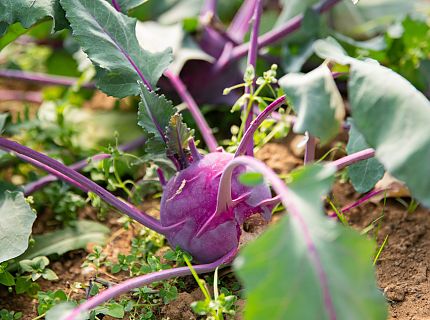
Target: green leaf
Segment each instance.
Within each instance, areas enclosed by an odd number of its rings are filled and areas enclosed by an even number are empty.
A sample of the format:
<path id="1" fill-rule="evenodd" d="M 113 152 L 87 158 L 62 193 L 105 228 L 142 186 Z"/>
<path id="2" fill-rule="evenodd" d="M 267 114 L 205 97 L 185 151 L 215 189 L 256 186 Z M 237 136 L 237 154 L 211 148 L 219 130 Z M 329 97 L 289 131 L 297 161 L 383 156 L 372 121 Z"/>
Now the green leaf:
<path id="1" fill-rule="evenodd" d="M 276 23 L 277 27 L 278 26 L 283 24 L 295 16 L 306 11 L 306 9 L 311 7 L 313 5 L 319 1 L 317 0 L 282 0 L 281 3 L 282 3 L 283 9 Z"/>
<path id="2" fill-rule="evenodd" d="M 347 171 L 355 190 L 360 193 L 364 193 L 372 189 L 375 185 L 383 176 L 385 171 L 383 166 L 375 157 L 367 160 L 361 161 L 352 165 L 348 166 Z M 352 119 L 349 119 L 350 126 L 348 143 L 346 149 L 348 154 L 350 154 L 369 148 L 369 147 L 364 138 L 356 128 Z"/>
<path id="3" fill-rule="evenodd" d="M 180 159 L 184 154 L 184 150 L 188 145 L 188 140 L 193 136 L 193 130 L 190 130 L 187 126 L 182 120 L 181 114 L 175 113 L 170 119 L 169 124 L 167 130 L 167 155 L 178 155 Z"/>
<path id="4" fill-rule="evenodd" d="M 135 34 L 136 20 L 116 11 L 109 3 L 103 0 L 61 0 L 62 5 L 66 12 L 66 17 L 70 21 L 74 37 L 96 67 L 97 71 L 97 84 L 100 89 L 110 95 L 121 98 L 132 95 L 138 95 L 140 91 L 137 81 L 147 82 L 154 87 L 162 74 L 172 60 L 170 49 L 157 53 L 151 53 L 142 49 L 139 45 Z"/>
<path id="5" fill-rule="evenodd" d="M 6 25 L 11 25 L 19 21 L 26 30 L 38 22 L 48 17 L 52 18 L 54 22 L 53 27 L 55 31 L 61 30 L 67 27 L 67 22 L 64 16 L 64 12 L 60 5 L 58 0 L 16 0 L 12 1 L 0 1 L 0 23 L 2 26 L 0 29 L 4 29 L 6 32 Z M 0 37 L 2 34 L 0 30 Z"/>
<path id="6" fill-rule="evenodd" d="M 15 279 L 13 275 L 10 272 L 6 271 L 2 271 L 4 272 L 0 273 L 0 284 L 4 285 L 5 286 L 11 286 L 15 285 Z"/>
<path id="7" fill-rule="evenodd" d="M 32 259 L 39 256 L 48 256 L 54 254 L 61 255 L 69 251 L 80 249 L 85 249 L 88 243 L 92 243 L 103 244 L 110 229 L 104 225 L 97 222 L 85 220 L 79 220 L 75 222 L 73 227 L 69 227 L 40 235 L 33 236 L 35 244 L 31 247 L 22 255 L 15 259 L 18 261 Z"/>
<path id="8" fill-rule="evenodd" d="M 103 306 L 99 306 L 93 310 L 96 312 L 94 313 L 99 314 L 99 313 L 116 318 L 123 319 L 124 315 L 124 308 L 121 304 L 115 303 L 110 303 L 107 305 Z"/>
<path id="9" fill-rule="evenodd" d="M 349 57 L 337 42 L 333 38 L 318 41 L 317 53 L 338 63 L 350 65 L 350 76 L 348 84 L 349 99 L 355 126 L 370 146 L 376 150 L 376 157 L 390 174 L 406 184 L 416 199 L 426 206 L 430 208 L 430 180 L 422 178 L 430 175 L 430 167 L 427 162 L 430 157 L 430 103 L 424 95 L 416 89 L 405 79 L 398 74 L 372 60 L 363 61 Z"/>
<path id="10" fill-rule="evenodd" d="M 124 14 L 127 14 L 129 10 L 135 8 L 148 1 L 149 0 L 116 0 L 116 2 L 120 9 Z M 109 1 L 112 5 L 112 0 L 110 0 Z"/>
<path id="11" fill-rule="evenodd" d="M 339 131 L 341 123 L 344 117 L 344 108 L 342 99 L 334 81 L 330 71 L 326 65 L 321 66 L 306 74 L 292 73 L 288 74 L 280 79 L 279 83 L 291 102 L 294 109 L 298 116 L 294 126 L 294 131 L 298 133 L 304 133 L 307 131 L 311 134 L 321 139 L 321 143 L 325 144 L 337 135 Z"/>
<path id="12" fill-rule="evenodd" d="M 22 192 L 14 192 L 6 191 L 0 195 L 0 262 L 2 262 L 18 256 L 26 250 L 28 246 L 28 240 L 32 230 L 32 226 L 36 218 L 36 216 L 29 205 L 26 201 Z"/>
<path id="13" fill-rule="evenodd" d="M 167 138 L 166 133 L 170 118 L 178 111 L 173 105 L 172 102 L 166 99 L 164 95 L 158 95 L 154 92 L 149 90 L 143 83 L 140 84 L 141 90 L 141 101 L 139 105 L 138 116 L 138 125 L 144 129 L 144 132 L 148 139 L 147 143 L 145 147 L 147 152 L 157 153 L 164 152 L 166 147 Z"/>
<path id="14" fill-rule="evenodd" d="M 4 129 L 6 122 L 6 121 L 9 116 L 9 114 L 7 113 L 0 113 L 0 133 L 2 133 Z"/>
<path id="15" fill-rule="evenodd" d="M 9 27 L 5 33 L 0 38 L 0 50 L 1 50 L 16 39 L 27 31 L 19 22 L 18 22 L 9 26 Z M 1 34 L 1 29 L 0 31 L 0 36 Z"/>
<path id="16" fill-rule="evenodd" d="M 430 157 L 430 103 L 423 94 L 414 88 L 408 81 L 389 69 L 375 63 L 363 62 L 356 60 L 351 64 L 350 73 L 350 80 L 348 84 L 349 99 L 352 111 L 352 116 L 358 129 L 362 133 L 369 145 L 376 149 L 376 156 L 390 174 L 400 180 L 405 182 L 414 196 L 426 206 L 430 208 L 430 180 L 425 178 L 430 175 L 429 161 Z"/>
<path id="17" fill-rule="evenodd" d="M 136 27 L 136 36 L 142 48 L 151 52 L 159 52 L 171 47 L 173 52 L 173 63 L 168 69 L 176 74 L 180 72 L 185 63 L 189 60 L 202 60 L 210 62 L 214 61 L 213 57 L 210 56 L 200 49 L 191 37 L 186 35 L 180 23 L 169 25 L 165 25 L 152 21 L 142 22 L 138 21 Z"/>
<path id="18" fill-rule="evenodd" d="M 324 59 L 329 59 L 336 62 L 340 64 L 348 64 L 355 59 L 349 57 L 345 50 L 343 48 L 335 39 L 331 37 L 327 37 L 326 39 L 321 39 L 316 41 L 314 45 L 314 50 L 316 54 L 320 57 Z"/>
<path id="19" fill-rule="evenodd" d="M 254 186 L 262 184 L 264 182 L 264 178 L 262 174 L 257 172 L 246 172 L 239 175 L 239 182 L 244 185 L 249 186 Z"/>
<path id="20" fill-rule="evenodd" d="M 333 181 L 334 170 L 320 165 L 314 165 L 301 168 L 292 173 L 292 181 L 289 185 L 290 213 L 275 225 L 271 227 L 257 240 L 247 245 L 235 261 L 234 266 L 245 285 L 246 298 L 245 319 L 265 319 L 269 313 L 271 319 L 329 319 L 326 299 L 331 299 L 336 319 L 386 319 L 387 312 L 383 296 L 376 286 L 372 261 L 374 244 L 354 231 L 323 216 L 321 197 L 327 193 Z M 323 295 L 323 288 L 327 288 L 327 294 Z"/>

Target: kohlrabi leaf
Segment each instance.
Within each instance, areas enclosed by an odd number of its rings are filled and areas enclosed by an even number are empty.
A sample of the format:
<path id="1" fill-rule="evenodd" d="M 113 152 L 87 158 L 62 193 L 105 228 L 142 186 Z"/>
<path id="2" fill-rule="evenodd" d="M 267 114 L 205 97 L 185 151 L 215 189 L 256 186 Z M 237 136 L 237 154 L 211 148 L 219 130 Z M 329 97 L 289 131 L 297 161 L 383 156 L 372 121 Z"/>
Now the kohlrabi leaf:
<path id="1" fill-rule="evenodd" d="M 66 28 L 68 24 L 64 16 L 64 12 L 58 0 L 10 0 L 8 1 L 0 1 L 0 23 L 2 27 L 0 27 L 0 36 L 6 31 L 8 26 L 18 22 L 19 22 L 26 30 L 38 22 L 46 18 L 53 18 L 53 30 L 56 31 Z"/>
<path id="2" fill-rule="evenodd" d="M 283 9 L 276 23 L 277 27 L 278 26 L 283 24 L 295 16 L 306 11 L 306 9 L 317 3 L 320 0 L 282 0 L 281 2 L 283 6 Z"/>
<path id="3" fill-rule="evenodd" d="M 169 125 L 170 118 L 176 113 L 177 109 L 173 106 L 172 102 L 166 99 L 164 95 L 158 95 L 154 92 L 149 90 L 143 83 L 140 84 L 141 90 L 141 101 L 139 105 L 138 116 L 138 125 L 144 129 L 144 132 L 147 136 L 148 140 L 145 147 L 148 152 L 157 153 L 164 151 L 166 147 L 167 139 L 167 128 Z"/>
<path id="4" fill-rule="evenodd" d="M 245 318 L 250 320 L 257 319 L 266 319 L 268 314 L 272 320 L 294 319 L 347 319 L 351 320 L 372 319 L 386 319 L 387 312 L 382 293 L 377 289 L 372 262 L 374 243 L 354 231 L 324 216 L 321 199 L 329 190 L 333 181 L 334 170 L 320 165 L 312 165 L 293 172 L 289 195 L 290 205 L 287 209 L 290 213 L 269 229 L 259 238 L 245 247 L 235 261 L 234 266 L 240 278 L 244 282 L 247 301 L 245 308 Z"/>
<path id="5" fill-rule="evenodd" d="M 184 150 L 188 145 L 188 140 L 192 137 L 193 133 L 182 120 L 181 114 L 177 113 L 170 118 L 168 127 L 166 132 L 167 138 L 167 154 L 172 156 L 177 155 L 179 156 L 179 159 L 186 161 L 186 157 L 184 154 Z"/>
<path id="6" fill-rule="evenodd" d="M 396 178 L 406 183 L 415 198 L 430 208 L 430 180 L 423 178 L 430 175 L 430 167 L 429 163 L 430 155 L 430 103 L 424 95 L 416 89 L 405 79 L 391 70 L 376 63 L 355 60 L 350 66 L 350 79 L 348 84 L 349 100 L 355 125 L 364 137 L 367 143 L 376 150 L 376 156 L 390 174 Z"/>
<path id="7" fill-rule="evenodd" d="M 0 194 L 0 263 L 20 255 L 27 249 L 29 237 L 32 231 L 32 226 L 36 218 L 36 215 L 26 201 L 22 192 L 13 191 L 15 192 L 6 191 Z"/>
<path id="8" fill-rule="evenodd" d="M 240 173 L 238 181 L 242 184 L 248 186 L 254 186 L 262 184 L 264 182 L 264 178 L 262 174 L 258 172 L 246 172 L 241 174 Z"/>
<path id="9" fill-rule="evenodd" d="M 48 256 L 54 254 L 61 255 L 69 251 L 80 249 L 85 249 L 88 243 L 92 243 L 103 244 L 110 229 L 104 225 L 97 222 L 85 220 L 81 220 L 74 222 L 73 226 L 40 235 L 33 236 L 34 240 L 34 245 L 29 248 L 25 253 L 17 258 L 17 260 L 30 259 L 39 256 Z"/>
<path id="10" fill-rule="evenodd" d="M 297 114 L 297 118 L 293 130 L 298 133 L 304 133 L 307 131 L 314 136 L 319 137 L 323 145 L 332 139 L 338 134 L 341 123 L 344 117 L 344 105 L 340 94 L 333 79 L 331 72 L 326 65 L 322 65 L 307 74 L 291 73 L 286 75 L 279 80 L 280 85 L 286 94 L 294 110 Z"/>
<path id="11" fill-rule="evenodd" d="M 362 61 L 348 56 L 339 44 L 333 38 L 321 40 L 316 45 L 316 53 L 326 59 L 330 59 L 338 63 L 350 65 L 350 74 L 348 86 L 349 101 L 353 119 L 357 129 L 363 136 L 369 146 L 376 150 L 376 157 L 390 174 L 396 178 L 406 183 L 415 198 L 426 206 L 430 208 L 430 179 L 422 179 L 430 174 L 430 167 L 428 163 L 430 156 L 430 103 L 424 95 L 398 74 L 372 60 Z"/>
<path id="12" fill-rule="evenodd" d="M 348 166 L 347 170 L 352 184 L 357 192 L 364 193 L 372 189 L 375 185 L 383 176 L 385 171 L 383 165 L 375 158 L 370 158 L 370 159 L 361 161 L 352 165 Z M 350 154 L 369 148 L 369 147 L 364 138 L 356 128 L 352 119 L 349 119 L 350 126 L 348 143 L 346 149 L 348 154 Z"/>
<path id="13" fill-rule="evenodd" d="M 151 21 L 142 22 L 138 21 L 136 27 L 136 35 L 140 45 L 145 50 L 152 52 L 159 52 L 165 50 L 170 47 L 173 52 L 173 61 L 169 69 L 178 75 L 185 63 L 189 60 L 202 60 L 210 62 L 214 61 L 213 57 L 210 56 L 200 49 L 190 36 L 187 36 L 184 31 L 181 23 L 170 25 L 164 25 L 157 22 Z"/>
<path id="14" fill-rule="evenodd" d="M 5 47 L 27 31 L 19 22 L 18 22 L 9 26 L 3 35 L 2 34 L 2 33 L 0 29 L 0 50 L 1 50 Z"/>
<path id="15" fill-rule="evenodd" d="M 108 1 L 115 9 L 120 11 L 127 15 L 128 11 L 139 6 L 149 0 L 108 0 Z"/>
<path id="16" fill-rule="evenodd" d="M 354 60 L 353 58 L 349 57 L 345 50 L 343 48 L 335 39 L 331 37 L 327 37 L 326 39 L 321 39 L 316 41 L 314 45 L 314 50 L 316 54 L 320 57 L 324 59 L 329 59 L 336 62 L 340 64 L 347 64 Z"/>
<path id="17" fill-rule="evenodd" d="M 72 27 L 74 37 L 96 67 L 97 71 L 97 84 L 99 88 L 108 94 L 120 98 L 141 93 L 138 80 L 154 88 L 162 73 L 172 60 L 170 48 L 160 53 L 151 53 L 142 49 L 139 45 L 135 33 L 136 20 L 116 11 L 106 0 L 61 0 L 62 5 L 66 12 L 66 16 Z"/>

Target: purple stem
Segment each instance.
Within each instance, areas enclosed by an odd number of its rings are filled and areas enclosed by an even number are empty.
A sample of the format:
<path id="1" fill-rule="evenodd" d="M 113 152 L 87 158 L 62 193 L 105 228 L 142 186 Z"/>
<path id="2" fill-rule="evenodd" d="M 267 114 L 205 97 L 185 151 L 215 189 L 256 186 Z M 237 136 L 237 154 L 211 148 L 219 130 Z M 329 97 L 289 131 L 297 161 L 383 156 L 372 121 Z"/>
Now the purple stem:
<path id="1" fill-rule="evenodd" d="M 377 189 L 370 192 L 355 202 L 344 207 L 341 210 L 342 213 L 348 212 L 350 210 L 360 205 L 365 202 L 366 202 L 373 197 L 380 194 L 381 193 L 386 191 L 389 189 Z"/>
<path id="2" fill-rule="evenodd" d="M 240 8 L 234 17 L 227 30 L 227 34 L 235 41 L 238 43 L 241 43 L 249 28 L 249 21 L 251 20 L 254 13 L 254 8 L 256 4 L 257 0 L 245 0 Z"/>
<path id="3" fill-rule="evenodd" d="M 210 152 L 216 152 L 217 146 L 218 146 L 215 138 L 212 133 L 212 131 L 200 111 L 195 101 L 190 94 L 181 79 L 170 70 L 165 70 L 164 74 L 170 81 L 175 89 L 178 93 L 181 98 L 187 105 L 189 110 L 197 124 Z"/>
<path id="4" fill-rule="evenodd" d="M 211 20 L 216 14 L 217 0 L 206 0 L 203 5 L 200 15 L 203 17 L 210 15 Z"/>
<path id="5" fill-rule="evenodd" d="M 161 168 L 157 168 L 156 171 L 159 178 L 160 183 L 162 186 L 163 188 L 167 183 L 167 181 L 163 172 Z"/>
<path id="6" fill-rule="evenodd" d="M 348 166 L 357 162 L 360 161 L 368 159 L 374 157 L 375 153 L 375 149 L 369 148 L 364 150 L 363 150 L 349 155 L 332 162 L 330 165 L 334 165 L 336 168 L 336 170 L 340 170 L 347 166 Z"/>
<path id="7" fill-rule="evenodd" d="M 284 103 L 286 98 L 285 96 L 281 96 L 274 101 L 265 108 L 251 123 L 250 127 L 246 131 L 239 145 L 237 151 L 236 149 L 235 157 L 237 157 L 244 154 L 246 150 L 247 146 L 250 142 L 255 132 L 262 123 L 273 111 Z"/>
<path id="8" fill-rule="evenodd" d="M 189 142 L 189 149 L 190 147 L 191 154 L 193 158 L 193 162 L 199 161 L 202 157 L 198 150 L 196 146 L 193 138 L 190 138 L 188 144 Z"/>
<path id="9" fill-rule="evenodd" d="M 24 189 L 24 196 L 28 196 L 50 183 L 58 180 L 57 176 L 51 175 L 47 175 L 33 182 L 29 183 L 23 187 Z M 94 156 L 89 159 L 85 159 L 78 162 L 68 167 L 71 169 L 78 171 L 82 169 L 87 166 L 89 162 L 96 162 L 110 157 L 110 154 L 99 154 Z M 67 180 L 63 177 L 61 179 L 73 184 L 73 182 Z M 49 171 L 44 167 L 39 167 L 45 171 Z M 25 156 L 19 155 L 20 159 Z M 77 188 L 82 189 L 81 186 Z M 29 162 L 26 158 L 25 161 Z M 84 191 L 88 193 L 88 190 Z"/>
<path id="10" fill-rule="evenodd" d="M 302 234 L 307 247 L 310 260 L 316 272 L 322 291 L 325 309 L 330 320 L 336 320 L 336 313 L 329 287 L 327 275 L 318 252 L 317 248 L 311 236 L 311 233 L 301 213 L 298 209 L 294 200 L 295 198 L 282 180 L 278 177 L 276 173 L 260 161 L 248 156 L 239 156 L 228 163 L 223 172 L 220 181 L 219 191 L 222 190 L 222 192 L 227 194 L 226 200 L 231 202 L 231 183 L 233 171 L 237 166 L 244 165 L 260 172 L 271 184 L 276 193 L 280 196 L 283 204 L 287 209 L 292 219 L 295 219 L 302 231 Z"/>
<path id="11" fill-rule="evenodd" d="M 100 305 L 101 304 L 110 300 L 133 289 L 159 281 L 167 280 L 171 278 L 189 275 L 191 275 L 191 270 L 187 267 L 180 267 L 176 268 L 155 272 L 127 280 L 104 291 L 91 298 L 71 311 L 71 313 L 64 320 L 74 320 L 84 313 Z M 219 266 L 232 260 L 236 253 L 235 249 L 223 257 L 212 263 L 193 266 L 194 270 L 199 274 L 213 271 Z"/>
<path id="12" fill-rule="evenodd" d="M 152 229 L 157 232 L 163 234 L 166 230 L 157 219 L 154 218 L 139 210 L 130 204 L 122 201 L 89 179 L 74 170 L 69 168 L 61 163 L 45 155 L 19 144 L 19 143 L 0 137 L 0 148 L 8 151 L 12 151 L 20 155 L 25 156 L 46 166 L 44 169 L 51 174 L 55 175 L 62 180 L 65 175 L 69 179 L 75 180 L 74 181 L 75 186 L 81 186 L 84 192 L 91 191 L 121 212 L 129 216 L 145 226 Z"/>
<path id="13" fill-rule="evenodd" d="M 121 8 L 119 4 L 116 0 L 112 0 L 112 4 L 115 9 L 119 12 L 121 12 Z"/>
<path id="14" fill-rule="evenodd" d="M 252 65 L 255 71 L 256 69 L 256 65 L 258 49 L 257 45 L 262 11 L 262 7 L 261 0 L 257 0 L 254 6 L 255 9 L 253 19 L 253 25 L 251 33 L 250 45 L 248 53 L 248 65 Z M 245 111 L 246 116 L 245 123 L 245 133 L 251 125 L 253 118 L 252 106 L 248 113 L 248 104 L 246 101 L 243 107 Z M 253 134 L 246 146 L 246 150 L 245 154 L 249 156 L 253 156 L 254 140 L 253 141 Z M 250 94 L 252 90 L 250 86 L 245 86 L 245 94 Z M 254 82 L 252 85 L 254 88 Z"/>
<path id="15" fill-rule="evenodd" d="M 35 82 L 39 84 L 48 85 L 71 86 L 77 83 L 78 79 L 70 77 L 60 76 L 47 75 L 42 73 L 26 72 L 15 70 L 2 69 L 0 72 L 0 78 L 4 78 L 29 82 Z M 95 83 L 88 83 L 81 86 L 84 88 L 91 89 L 95 89 Z"/>
<path id="16" fill-rule="evenodd" d="M 24 186 L 24 192 L 25 196 L 27 196 L 42 188 L 48 184 L 59 179 L 53 175 L 48 175 L 41 178 Z M 121 151 L 127 152 L 135 149 L 141 146 L 145 143 L 146 139 L 142 137 L 140 137 L 126 144 L 120 146 L 117 148 Z M 77 162 L 68 167 L 73 170 L 80 171 L 88 165 L 89 161 L 87 158 Z M 110 157 L 110 154 L 99 154 L 90 158 L 91 162 L 96 162 Z"/>
<path id="17" fill-rule="evenodd" d="M 47 172 L 51 172 L 53 171 L 50 167 L 31 158 L 22 154 L 17 154 L 17 157 L 33 165 L 34 166 L 39 168 Z M 57 174 L 60 179 L 82 190 L 86 193 L 89 191 L 86 187 L 65 175 L 59 172 Z M 29 196 L 26 193 L 25 188 L 24 191 L 25 196 Z"/>
<path id="18" fill-rule="evenodd" d="M 282 39 L 288 35 L 298 30 L 301 26 L 303 19 L 303 14 L 299 14 L 291 19 L 283 25 L 258 37 L 258 49 L 274 43 Z M 235 61 L 247 54 L 250 43 L 245 43 L 234 48 L 228 62 Z M 317 13 L 323 13 L 329 10 L 342 0 L 322 0 L 320 3 L 316 4 L 313 8 Z M 222 69 L 226 66 L 224 65 L 219 68 Z"/>
<path id="19" fill-rule="evenodd" d="M 27 101 L 33 103 L 39 104 L 42 103 L 42 95 L 40 92 L 36 91 L 31 91 L 11 90 L 0 90 L 0 101 Z"/>
<path id="20" fill-rule="evenodd" d="M 306 143 L 304 159 L 304 163 L 305 165 L 315 160 L 316 139 L 315 137 L 309 134 L 308 139 L 308 140 Z"/>

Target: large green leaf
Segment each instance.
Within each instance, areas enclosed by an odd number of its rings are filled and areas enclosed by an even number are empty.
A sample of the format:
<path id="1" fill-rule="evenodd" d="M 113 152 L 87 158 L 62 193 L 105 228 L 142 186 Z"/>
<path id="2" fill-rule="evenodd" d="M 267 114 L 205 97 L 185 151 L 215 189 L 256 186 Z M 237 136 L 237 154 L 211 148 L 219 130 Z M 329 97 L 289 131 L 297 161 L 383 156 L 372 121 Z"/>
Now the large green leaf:
<path id="1" fill-rule="evenodd" d="M 128 17 L 117 11 L 107 2 L 103 0 L 61 0 L 62 5 L 66 12 L 66 17 L 70 21 L 74 37 L 96 67 L 97 71 L 97 84 L 99 88 L 108 94 L 120 98 L 132 95 L 137 95 L 141 92 L 137 81 L 148 82 L 153 88 L 162 74 L 172 60 L 170 48 L 158 53 L 153 53 L 143 50 L 139 45 L 135 33 L 136 20 Z"/>
<path id="2" fill-rule="evenodd" d="M 430 179 L 424 178 L 430 176 L 430 103 L 422 93 L 417 90 L 405 79 L 391 70 L 375 63 L 363 62 L 357 60 L 351 64 L 348 87 L 349 97 L 353 118 L 357 127 L 371 147 L 375 148 L 377 157 L 389 173 L 406 183 L 414 196 L 426 206 L 430 208 Z"/>
<path id="3" fill-rule="evenodd" d="M 287 74 L 278 81 L 280 85 L 286 94 L 294 109 L 298 116 L 294 126 L 294 132 L 303 133 L 307 131 L 320 139 L 323 144 L 335 137 L 339 131 L 341 123 L 344 117 L 344 108 L 342 99 L 334 81 L 330 71 L 327 66 L 323 65 L 306 74 L 294 73 Z"/>
<path id="4" fill-rule="evenodd" d="M 353 186 L 357 192 L 363 193 L 368 191 L 373 188 L 378 181 L 383 177 L 385 171 L 383 165 L 375 158 L 371 158 L 348 166 L 347 170 Z M 369 147 L 364 138 L 356 128 L 351 118 L 349 122 L 350 123 L 349 138 L 346 149 L 348 154 L 350 154 L 369 148 Z"/>
<path id="5" fill-rule="evenodd" d="M 6 30 L 6 26 L 11 25 L 19 21 L 26 30 L 36 23 L 48 17 L 52 18 L 54 22 L 54 30 L 57 31 L 67 27 L 67 22 L 64 16 L 64 12 L 60 5 L 58 0 L 11 0 L 7 1 L 0 1 L 0 23 L 2 26 L 0 32 L 0 37 Z"/>
<path id="6" fill-rule="evenodd" d="M 336 41 L 330 38 L 318 41 L 315 48 L 318 55 L 343 64 L 350 64 L 350 78 L 348 84 L 349 100 L 355 125 L 368 144 L 376 150 L 376 157 L 391 175 L 406 183 L 414 196 L 425 206 L 430 207 L 430 180 L 423 178 L 430 175 L 429 161 L 430 157 L 430 103 L 424 95 L 416 89 L 405 79 L 396 73 L 372 60 L 363 61 L 349 57 Z"/>
<path id="7" fill-rule="evenodd" d="M 13 191 L 15 192 L 6 191 L 6 192 L 0 194 L 0 263 L 2 262 L 18 256 L 26 250 L 28 246 L 28 242 L 36 216 L 29 205 L 26 201 L 22 192 Z"/>
<path id="8" fill-rule="evenodd" d="M 39 256 L 48 256 L 54 254 L 61 255 L 69 251 L 80 249 L 85 249 L 88 243 L 92 243 L 103 244 L 110 229 L 104 225 L 93 221 L 81 220 L 75 222 L 73 226 L 40 235 L 33 236 L 35 242 L 33 246 L 29 248 L 26 252 L 17 258 L 17 261 L 28 259 L 32 259 Z"/>
<path id="9" fill-rule="evenodd" d="M 255 241 L 247 245 L 233 264 L 245 285 L 246 298 L 245 319 L 266 319 L 269 314 L 271 319 L 347 319 L 351 320 L 374 319 L 386 319 L 387 313 L 383 296 L 376 286 L 371 260 L 374 247 L 371 241 L 364 238 L 354 231 L 323 216 L 321 198 L 329 189 L 333 180 L 333 172 L 331 168 L 316 165 L 302 168 L 292 173 L 292 182 L 289 186 L 290 213 Z M 330 317 L 328 310 L 332 310 Z"/>

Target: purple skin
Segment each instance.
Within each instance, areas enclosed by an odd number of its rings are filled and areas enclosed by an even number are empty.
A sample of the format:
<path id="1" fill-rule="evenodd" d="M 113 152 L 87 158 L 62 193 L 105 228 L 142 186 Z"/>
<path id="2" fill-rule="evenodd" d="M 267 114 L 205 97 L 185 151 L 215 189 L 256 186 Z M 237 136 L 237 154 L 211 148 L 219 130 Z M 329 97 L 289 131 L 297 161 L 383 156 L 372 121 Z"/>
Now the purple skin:
<path id="1" fill-rule="evenodd" d="M 231 191 L 233 200 L 231 205 L 227 205 L 225 210 L 217 210 L 218 194 L 221 175 L 225 167 L 234 158 L 233 154 L 222 152 L 215 152 L 204 156 L 201 160 L 194 162 L 187 168 L 179 172 L 169 180 L 164 189 L 160 209 L 160 221 L 163 227 L 168 227 L 176 224 L 176 228 L 170 229 L 166 236 L 172 248 L 178 246 L 189 252 L 200 263 L 212 262 L 238 247 L 242 224 L 250 216 L 260 212 L 266 221 L 270 220 L 272 208 L 271 204 L 260 205 L 261 202 L 272 198 L 269 187 L 265 184 L 250 188 L 239 183 L 237 179 L 240 173 L 244 173 L 244 167 L 238 168 L 233 172 Z"/>

